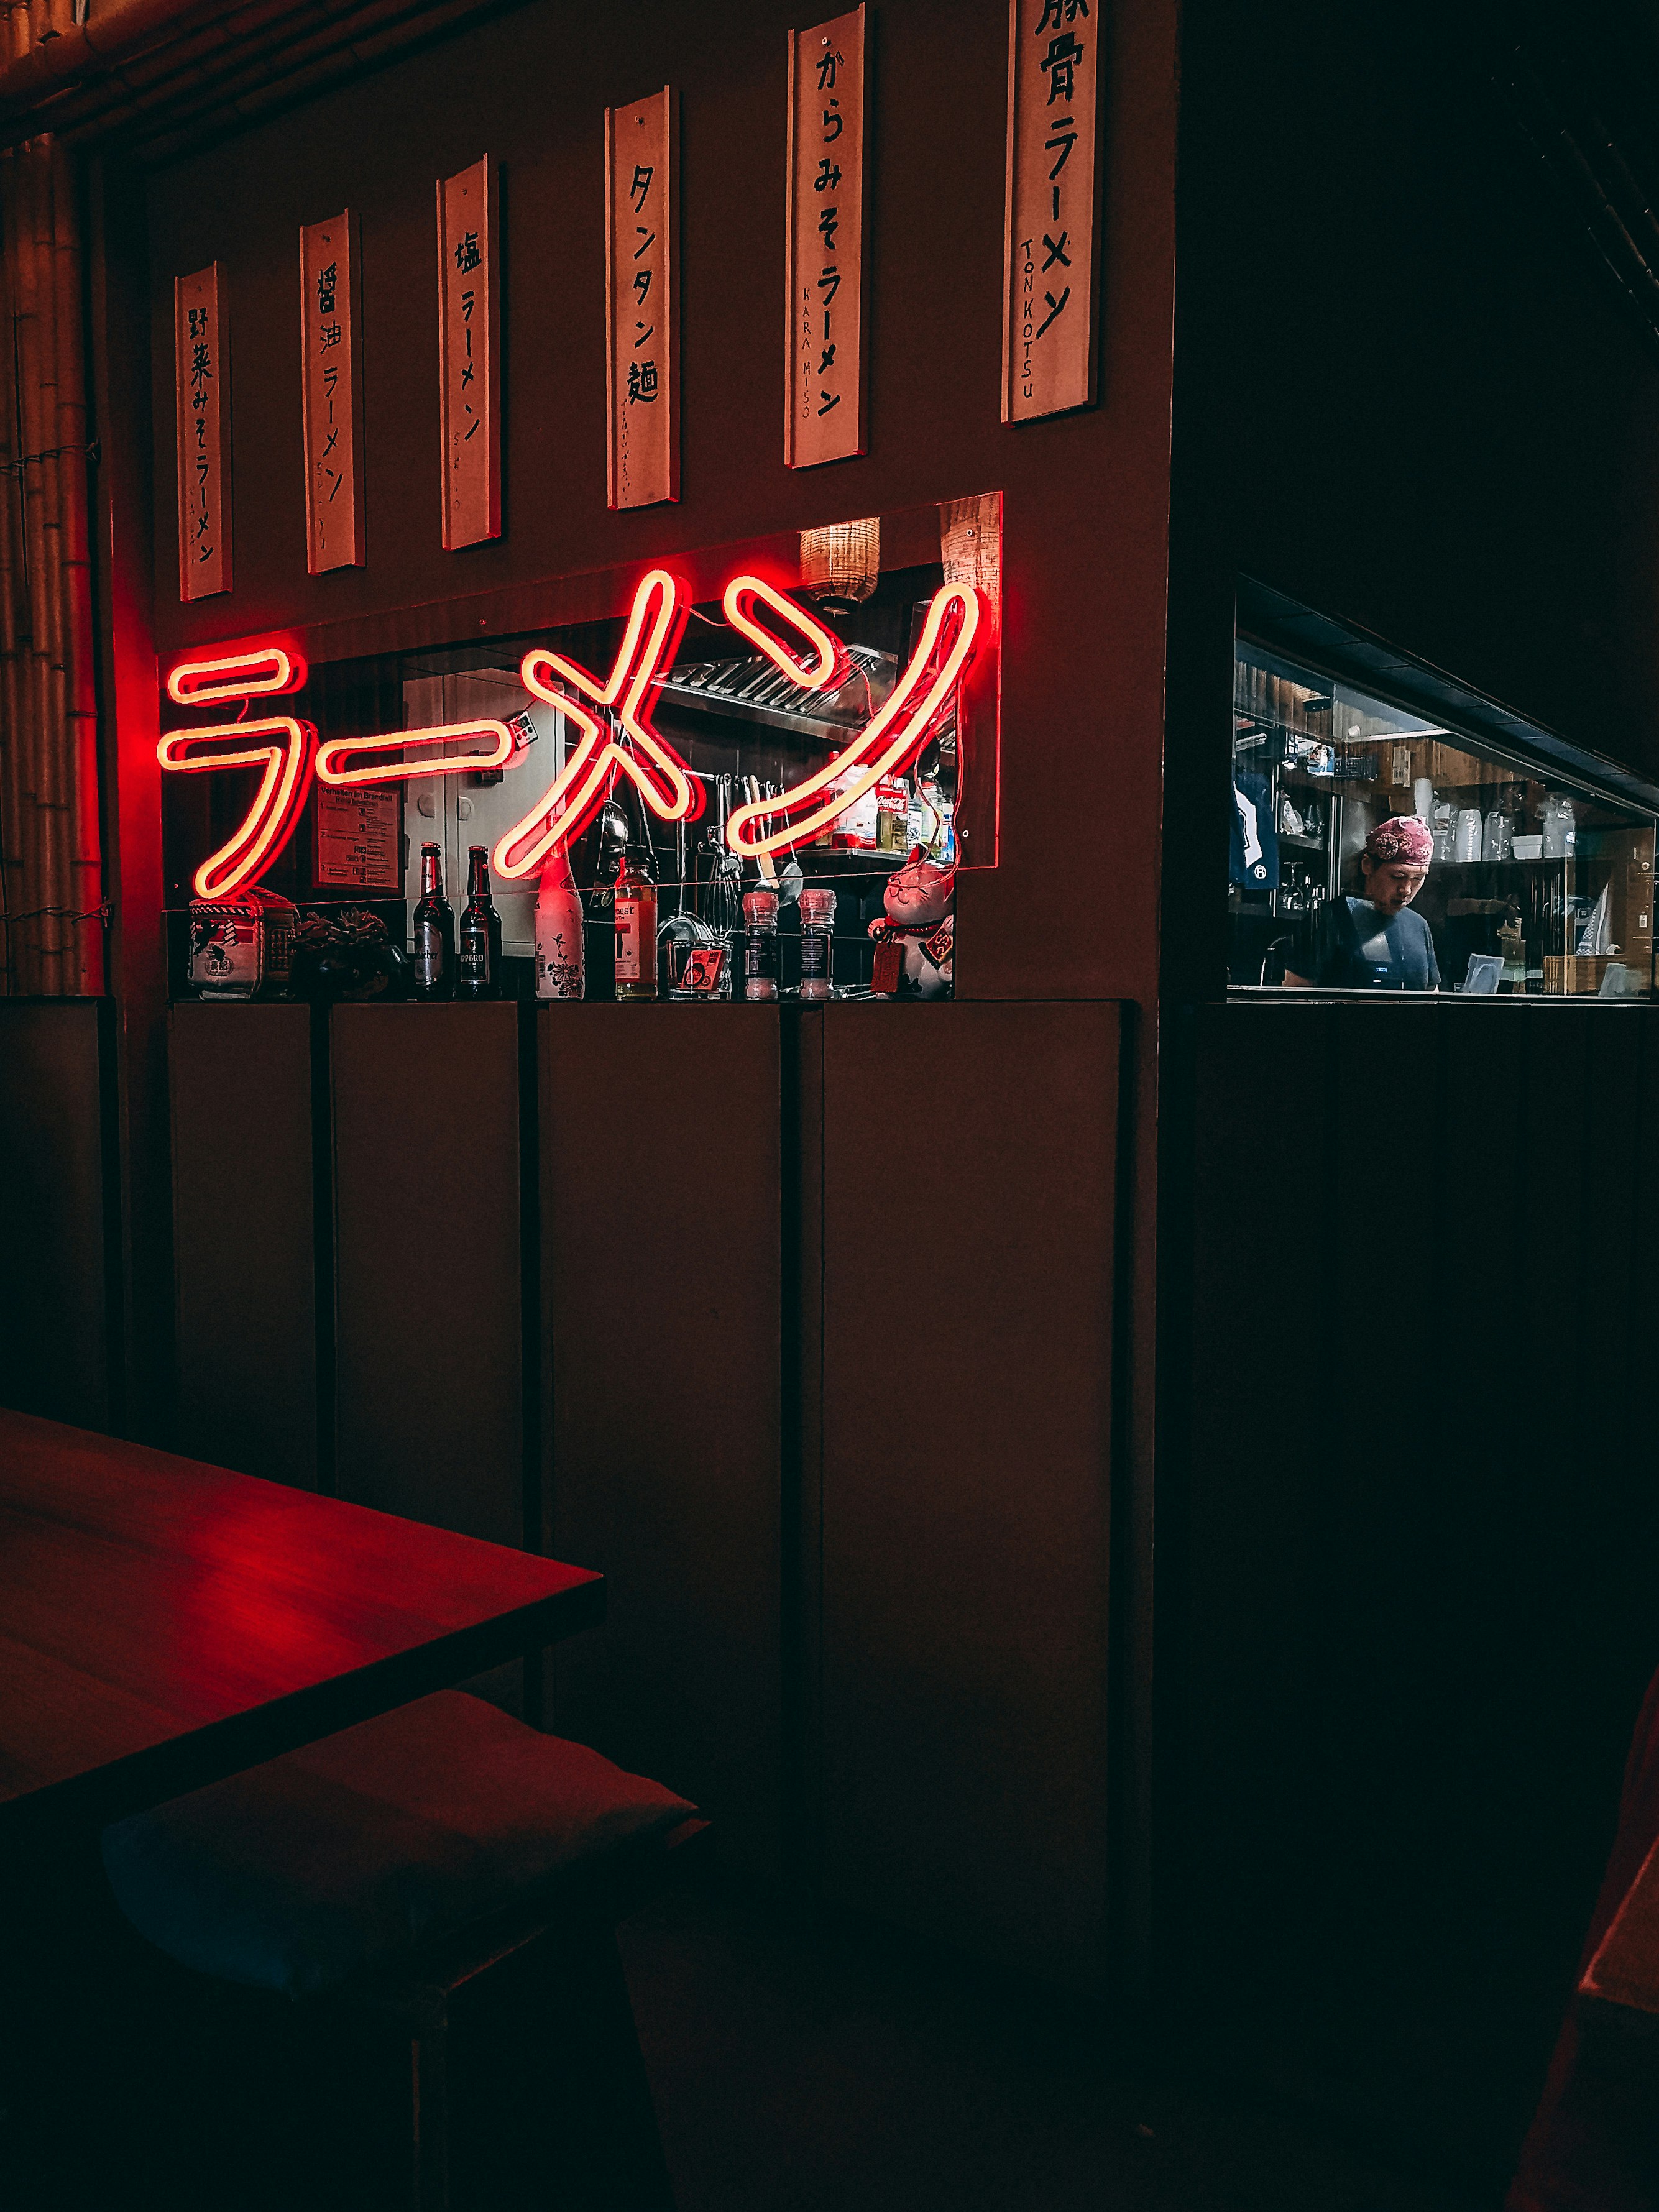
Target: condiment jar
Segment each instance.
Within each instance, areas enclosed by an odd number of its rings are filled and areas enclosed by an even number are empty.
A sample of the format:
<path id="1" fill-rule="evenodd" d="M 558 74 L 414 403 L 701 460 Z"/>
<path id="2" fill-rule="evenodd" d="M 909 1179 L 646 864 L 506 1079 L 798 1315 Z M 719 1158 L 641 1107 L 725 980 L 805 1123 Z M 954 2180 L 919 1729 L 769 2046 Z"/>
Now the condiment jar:
<path id="1" fill-rule="evenodd" d="M 743 902 L 744 921 L 744 999 L 757 1001 L 775 1000 L 778 998 L 777 892 L 763 888 L 745 892 Z"/>
<path id="2" fill-rule="evenodd" d="M 802 1000 L 826 1000 L 833 995 L 833 931 L 837 894 L 829 886 L 805 886 L 798 896 L 801 926 L 799 995 Z"/>

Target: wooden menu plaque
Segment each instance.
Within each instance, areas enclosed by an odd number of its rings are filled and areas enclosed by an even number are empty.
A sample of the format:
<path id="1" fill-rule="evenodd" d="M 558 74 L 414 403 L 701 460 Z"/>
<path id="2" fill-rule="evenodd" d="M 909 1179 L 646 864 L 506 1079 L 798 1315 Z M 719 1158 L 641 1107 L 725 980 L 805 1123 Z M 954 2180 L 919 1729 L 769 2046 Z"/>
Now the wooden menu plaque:
<path id="1" fill-rule="evenodd" d="M 677 190 L 674 98 L 670 88 L 646 100 L 605 112 L 607 301 L 608 500 L 612 509 L 641 507 L 678 499 Z"/>
<path id="2" fill-rule="evenodd" d="M 789 35 L 785 460 L 789 467 L 813 466 L 865 451 L 863 277 L 867 211 L 865 146 L 867 85 L 865 8 Z"/>
<path id="3" fill-rule="evenodd" d="M 492 157 L 486 155 L 471 167 L 437 185 L 443 547 L 450 551 L 497 538 L 501 532 L 497 176 Z"/>
<path id="4" fill-rule="evenodd" d="M 364 479 L 362 459 L 362 393 L 359 233 L 356 218 L 349 210 L 334 218 L 301 228 L 300 237 L 301 306 L 303 425 L 306 465 L 308 570 L 312 574 L 364 564 Z"/>
<path id="5" fill-rule="evenodd" d="M 1100 0 L 1092 15 L 1085 0 L 1011 0 L 1006 191 L 1002 420 L 1015 423 L 1093 404 L 1096 395 L 1097 276 L 1101 177 L 1097 137 Z"/>
<path id="6" fill-rule="evenodd" d="M 217 263 L 175 280 L 175 325 L 179 596 L 186 603 L 232 590 L 229 362 L 228 323 Z"/>

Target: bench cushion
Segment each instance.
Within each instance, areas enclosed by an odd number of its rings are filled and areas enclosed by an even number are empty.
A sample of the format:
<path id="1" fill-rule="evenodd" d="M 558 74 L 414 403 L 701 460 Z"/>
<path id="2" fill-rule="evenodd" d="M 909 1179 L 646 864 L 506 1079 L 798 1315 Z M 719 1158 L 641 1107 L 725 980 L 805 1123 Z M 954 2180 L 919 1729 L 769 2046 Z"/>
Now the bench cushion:
<path id="1" fill-rule="evenodd" d="M 178 1961 L 223 1979 L 302 1996 L 335 1986 L 355 1969 L 505 1906 L 541 1879 L 628 1842 L 667 1832 L 696 1809 L 660 1785 L 624 1771 L 587 1747 L 536 1731 L 474 1696 L 447 1690 L 118 1823 L 104 1832 L 103 1860 L 118 1902 L 134 1928 Z"/>

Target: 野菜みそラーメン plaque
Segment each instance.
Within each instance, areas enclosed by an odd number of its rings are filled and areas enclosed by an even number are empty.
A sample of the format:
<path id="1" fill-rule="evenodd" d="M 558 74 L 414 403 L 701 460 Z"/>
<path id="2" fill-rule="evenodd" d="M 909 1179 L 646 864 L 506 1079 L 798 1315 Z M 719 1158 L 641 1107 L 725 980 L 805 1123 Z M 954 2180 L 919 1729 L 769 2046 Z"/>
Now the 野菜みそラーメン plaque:
<path id="1" fill-rule="evenodd" d="M 185 603 L 232 590 L 231 496 L 228 466 L 230 415 L 228 319 L 217 263 L 174 281 L 179 597 Z"/>
<path id="2" fill-rule="evenodd" d="M 301 229 L 303 435 L 305 446 L 308 571 L 313 574 L 365 562 L 359 285 L 359 235 L 356 217 L 349 212 Z"/>
<path id="3" fill-rule="evenodd" d="M 865 9 L 861 6 L 827 22 L 789 34 L 785 459 L 789 467 L 812 466 L 864 452 L 865 325 L 863 276 L 866 216 L 865 134 L 867 85 Z"/>
<path id="4" fill-rule="evenodd" d="M 1002 420 L 1018 422 L 1093 404 L 1096 395 L 1097 270 L 1100 182 L 1097 129 L 1102 0 L 1011 0 L 1007 149 Z"/>
<path id="5" fill-rule="evenodd" d="M 497 538 L 501 531 L 498 251 L 498 184 L 495 162 L 488 154 L 470 167 L 437 185 L 443 548 L 453 550 Z"/>
<path id="6" fill-rule="evenodd" d="M 646 100 L 605 112 L 607 284 L 608 501 L 612 508 L 629 508 L 676 500 L 678 495 L 677 184 L 673 93 L 667 88 Z"/>

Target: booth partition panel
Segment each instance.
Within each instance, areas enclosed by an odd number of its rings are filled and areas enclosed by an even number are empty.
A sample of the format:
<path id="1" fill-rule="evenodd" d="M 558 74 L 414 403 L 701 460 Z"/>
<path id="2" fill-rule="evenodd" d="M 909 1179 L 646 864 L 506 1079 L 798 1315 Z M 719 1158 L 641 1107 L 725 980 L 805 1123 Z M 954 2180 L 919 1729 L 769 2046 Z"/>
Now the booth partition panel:
<path id="1" fill-rule="evenodd" d="M 303 1005 L 222 1005 L 183 1002 L 170 1008 L 168 1029 L 176 1314 L 177 1448 L 190 1455 L 243 1472 L 314 1489 L 319 1480 L 312 1035 L 310 1010 Z"/>
<path id="2" fill-rule="evenodd" d="M 513 1547 L 526 1542 L 519 1007 L 503 1001 L 483 1005 L 342 1005 L 333 1008 L 331 1070 L 334 1158 L 337 1485 L 342 1498 Z"/>
<path id="3" fill-rule="evenodd" d="M 572 1003 L 538 1012 L 543 1315 L 550 1446 L 548 1549 L 606 1575 L 606 1625 L 552 1656 L 550 1724 L 686 1793 L 715 1815 L 728 1857 L 763 1870 L 775 1867 L 779 1852 L 781 1255 L 779 1018 L 775 1006 Z"/>
<path id="4" fill-rule="evenodd" d="M 823 1015 L 821 1182 L 803 1162 L 822 1255 L 822 1468 L 819 1622 L 824 1887 L 830 1898 L 1075 1985 L 1097 1984 L 1103 1971 L 1106 1875 L 1107 1579 L 1119 1013 L 1115 1003 L 830 1006 Z"/>
<path id="5" fill-rule="evenodd" d="M 0 1000 L 0 1153 L 6 1176 L 4 1262 L 0 1270 L 0 1401 L 15 1408 L 94 1428 L 110 1425 L 110 1241 L 106 1207 L 115 1175 L 109 1152 L 106 1088 L 109 1077 L 108 1002 L 94 999 L 50 1000 Z"/>

